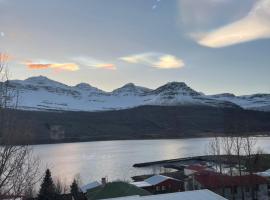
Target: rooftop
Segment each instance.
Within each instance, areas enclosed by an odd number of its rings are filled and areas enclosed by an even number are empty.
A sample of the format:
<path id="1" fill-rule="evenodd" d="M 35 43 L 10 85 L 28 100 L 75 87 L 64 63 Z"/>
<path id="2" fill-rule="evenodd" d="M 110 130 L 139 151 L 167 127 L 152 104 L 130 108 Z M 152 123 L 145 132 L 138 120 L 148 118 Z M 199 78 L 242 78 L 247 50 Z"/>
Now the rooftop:
<path id="1" fill-rule="evenodd" d="M 107 200 L 226 200 L 226 199 L 219 195 L 212 192 L 208 190 L 196 190 L 194 191 L 180 192 L 164 194 L 155 195 L 145 196 L 131 196 L 119 198 L 109 199 Z"/>
<path id="2" fill-rule="evenodd" d="M 211 188 L 218 188 L 226 186 L 232 187 L 233 186 L 243 186 L 250 185 L 250 183 L 257 184 L 266 184 L 267 182 L 268 181 L 264 178 L 260 176 L 256 175 L 233 176 L 223 175 L 222 175 L 215 173 L 198 173 L 200 174 L 196 174 L 195 177 L 196 181 L 197 181 L 204 186 L 202 187 Z"/>
<path id="3" fill-rule="evenodd" d="M 153 186 L 163 182 L 169 179 L 172 180 L 178 181 L 180 180 L 176 179 L 166 176 L 160 175 L 155 175 L 151 177 L 146 179 L 143 181 L 137 182 L 133 182 L 132 184 L 138 187 L 144 187 Z"/>
<path id="4" fill-rule="evenodd" d="M 96 181 L 89 183 L 85 185 L 80 188 L 82 192 L 86 193 L 89 189 L 92 189 L 97 187 L 101 185 L 101 183 L 97 181 Z"/>
<path id="5" fill-rule="evenodd" d="M 270 169 L 267 170 L 263 172 L 261 172 L 255 173 L 260 176 L 269 178 L 270 176 Z"/>

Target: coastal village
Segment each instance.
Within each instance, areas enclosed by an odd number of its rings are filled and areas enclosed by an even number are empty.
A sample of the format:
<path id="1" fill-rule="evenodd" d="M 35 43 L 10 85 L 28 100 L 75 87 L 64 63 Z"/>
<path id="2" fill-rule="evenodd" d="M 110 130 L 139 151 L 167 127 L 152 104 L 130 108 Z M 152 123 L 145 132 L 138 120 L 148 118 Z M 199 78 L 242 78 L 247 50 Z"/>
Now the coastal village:
<path id="1" fill-rule="evenodd" d="M 246 173 L 239 175 L 235 169 L 234 170 L 233 175 L 231 175 L 226 165 L 223 166 L 223 171 L 228 171 L 225 173 L 219 173 L 213 164 L 209 162 L 188 159 L 181 162 L 176 162 L 175 166 L 171 165 L 171 167 L 181 169 L 176 171 L 167 173 L 167 175 L 155 174 L 147 178 L 143 179 L 143 176 L 139 177 L 132 177 L 138 181 L 135 181 L 130 183 L 122 182 L 114 182 L 108 183 L 105 178 L 100 182 L 96 182 L 90 183 L 82 187 L 82 190 L 86 195 L 89 200 L 105 198 L 134 199 L 180 199 L 178 200 L 186 199 L 207 199 L 211 200 L 228 199 L 241 200 L 243 195 L 246 200 L 260 199 L 265 200 L 269 199 L 270 195 L 270 169 L 252 174 Z M 114 190 L 121 193 L 113 194 L 106 193 L 115 185 L 121 185 L 122 192 Z M 181 165 L 183 162 L 186 164 Z M 150 195 L 156 195 L 153 197 Z"/>
<path id="2" fill-rule="evenodd" d="M 75 180 L 71 186 L 70 193 L 62 194 L 56 199 L 63 200 L 96 200 L 100 199 L 127 200 L 198 200 L 206 200 L 266 200 L 270 199 L 270 168 L 252 173 L 243 165 L 240 171 L 236 164 L 226 162 L 227 159 L 223 158 L 221 163 L 217 157 L 209 156 L 198 156 L 193 157 L 145 163 L 134 164 L 134 167 L 155 167 L 166 168 L 167 172 L 132 177 L 133 181 L 110 181 L 108 177 L 104 177 L 99 180 L 90 182 L 84 185 L 78 186 Z M 263 167 L 258 160 L 257 164 L 260 169 Z M 38 198 L 25 198 L 28 200 L 34 200 Z M 47 173 L 43 181 L 45 181 Z M 267 160 L 264 158 L 264 162 Z"/>
<path id="3" fill-rule="evenodd" d="M 270 0 L 72 0 L 0 0 L 0 200 L 270 200 Z"/>

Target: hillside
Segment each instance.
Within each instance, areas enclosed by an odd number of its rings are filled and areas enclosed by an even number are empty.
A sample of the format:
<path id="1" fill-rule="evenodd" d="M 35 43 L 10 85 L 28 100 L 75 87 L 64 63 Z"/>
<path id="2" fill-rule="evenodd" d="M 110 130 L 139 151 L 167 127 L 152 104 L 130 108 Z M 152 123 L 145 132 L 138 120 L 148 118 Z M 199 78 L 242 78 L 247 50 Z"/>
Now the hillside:
<path id="1" fill-rule="evenodd" d="M 37 143 L 79 141 L 106 140 L 131 139 L 152 139 L 173 138 L 206 137 L 215 135 L 234 134 L 239 134 L 247 132 L 254 134 L 270 134 L 270 112 L 251 111 L 238 108 L 219 108 L 208 106 L 143 106 L 129 109 L 115 111 L 93 112 L 51 112 L 29 111 L 13 110 L 9 111 L 18 121 L 25 122 L 22 126 L 28 123 L 29 130 L 32 134 L 32 142 Z M 16 124 L 17 128 L 21 130 L 19 124 Z"/>

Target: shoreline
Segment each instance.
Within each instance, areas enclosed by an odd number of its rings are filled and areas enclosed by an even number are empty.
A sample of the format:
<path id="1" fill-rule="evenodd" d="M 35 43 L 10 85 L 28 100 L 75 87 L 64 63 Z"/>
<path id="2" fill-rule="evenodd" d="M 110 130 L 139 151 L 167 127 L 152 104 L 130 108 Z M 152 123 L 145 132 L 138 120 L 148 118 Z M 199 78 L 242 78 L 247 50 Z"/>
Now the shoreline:
<path id="1" fill-rule="evenodd" d="M 37 145 L 43 145 L 62 144 L 78 143 L 97 142 L 116 141 L 125 141 L 129 140 L 129 141 L 148 140 L 169 140 L 186 139 L 207 138 L 222 137 L 226 137 L 231 135 L 221 134 L 209 134 L 207 135 L 203 135 L 175 137 L 155 137 L 151 138 L 146 137 L 136 138 L 110 138 L 106 139 L 102 138 L 98 139 L 99 138 L 93 139 L 88 139 L 84 140 L 76 139 L 67 139 L 55 141 L 49 141 L 35 142 L 27 144 L 28 145 L 34 146 Z M 258 133 L 259 134 L 253 133 L 255 134 L 247 134 L 250 135 L 248 136 L 261 138 L 266 137 L 270 137 L 270 133 L 264 133 L 266 134 Z M 233 135 L 236 137 L 242 135 Z"/>

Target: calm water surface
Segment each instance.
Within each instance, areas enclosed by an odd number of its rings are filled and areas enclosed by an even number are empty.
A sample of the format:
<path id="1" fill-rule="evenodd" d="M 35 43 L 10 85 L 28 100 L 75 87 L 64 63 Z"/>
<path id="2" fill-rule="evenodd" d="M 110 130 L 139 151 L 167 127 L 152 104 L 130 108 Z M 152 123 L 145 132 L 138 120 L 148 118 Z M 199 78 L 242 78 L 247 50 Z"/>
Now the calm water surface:
<path id="1" fill-rule="evenodd" d="M 195 138 L 191 139 L 156 140 L 143 140 L 121 141 L 101 141 L 95 142 L 75 143 L 40 145 L 34 145 L 34 151 L 41 159 L 43 168 L 49 167 L 52 171 L 53 175 L 69 182 L 73 179 L 76 174 L 80 174 L 83 182 L 86 183 L 91 181 L 98 180 L 102 177 L 107 176 L 109 180 L 114 180 L 121 179 L 130 180 L 130 176 L 145 174 L 154 171 L 151 169 L 139 169 L 131 167 L 135 163 L 154 161 L 166 159 L 172 159 L 181 157 L 205 154 L 210 138 Z M 259 137 L 257 144 L 267 152 L 270 153 L 270 137 Z"/>

